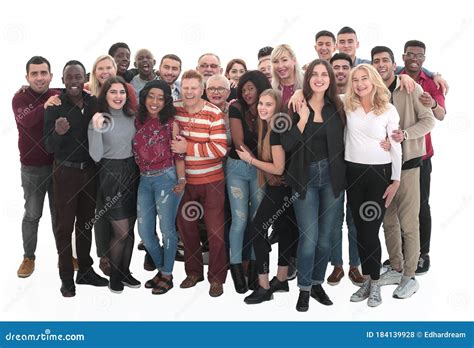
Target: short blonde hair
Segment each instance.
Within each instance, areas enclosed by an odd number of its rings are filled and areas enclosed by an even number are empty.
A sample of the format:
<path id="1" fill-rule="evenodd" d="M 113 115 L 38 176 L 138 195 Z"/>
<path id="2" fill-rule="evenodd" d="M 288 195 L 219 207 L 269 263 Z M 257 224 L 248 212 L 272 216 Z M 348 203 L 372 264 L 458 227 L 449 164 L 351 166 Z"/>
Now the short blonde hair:
<path id="1" fill-rule="evenodd" d="M 375 115 L 380 115 L 388 110 L 388 105 L 390 101 L 391 93 L 385 85 L 377 70 L 372 65 L 366 64 L 360 64 L 352 69 L 348 78 L 348 84 L 344 100 L 344 104 L 346 111 L 355 111 L 361 104 L 360 98 L 354 91 L 352 80 L 355 73 L 360 70 L 364 70 L 367 74 L 369 79 L 373 86 L 372 90 L 370 94 L 371 102 Z"/>
<path id="2" fill-rule="evenodd" d="M 114 68 L 116 73 L 117 73 L 117 66 L 115 61 L 112 56 L 108 55 L 102 55 L 97 58 L 94 63 L 93 66 L 89 79 L 89 89 L 92 95 L 97 96 L 100 94 L 101 87 L 99 82 L 95 74 L 98 63 L 102 61 L 107 59 L 110 60 Z"/>
<path id="3" fill-rule="evenodd" d="M 301 68 L 296 58 L 296 56 L 293 50 L 290 46 L 286 44 L 282 44 L 274 48 L 271 55 L 272 71 L 272 88 L 278 90 L 280 87 L 280 79 L 278 75 L 275 71 L 273 67 L 273 61 L 279 58 L 286 53 L 295 61 L 295 65 L 294 70 L 295 80 L 294 89 L 302 89 L 303 83 L 303 76 Z"/>

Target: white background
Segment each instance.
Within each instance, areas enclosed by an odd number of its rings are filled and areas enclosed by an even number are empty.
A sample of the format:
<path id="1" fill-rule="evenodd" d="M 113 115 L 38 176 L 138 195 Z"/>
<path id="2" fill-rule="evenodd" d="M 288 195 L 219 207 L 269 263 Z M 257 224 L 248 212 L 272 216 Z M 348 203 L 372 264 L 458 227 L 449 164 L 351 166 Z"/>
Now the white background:
<path id="1" fill-rule="evenodd" d="M 317 2 L 299 1 L 186 1 L 160 2 L 134 1 L 80 1 L 73 2 L 47 1 L 2 3 L 0 14 L 0 39 L 3 82 L 0 105 L 0 144 L 2 151 L 0 197 L 0 320 L 286 320 L 343 321 L 376 320 L 396 321 L 419 320 L 473 320 L 473 282 L 472 171 L 472 137 L 473 125 L 470 109 L 472 70 L 472 12 L 453 1 L 440 4 L 409 1 L 364 3 L 355 1 Z M 47 208 L 40 224 L 35 274 L 26 279 L 17 279 L 16 272 L 22 259 L 21 222 L 23 211 L 23 195 L 20 183 L 20 166 L 17 145 L 17 132 L 11 107 L 13 93 L 25 82 L 25 63 L 32 55 L 42 55 L 50 60 L 54 77 L 51 87 L 61 87 L 61 70 L 67 60 L 78 59 L 90 70 L 96 57 L 107 52 L 111 44 L 118 41 L 127 42 L 134 53 L 138 48 L 150 48 L 158 59 L 166 53 L 174 53 L 183 58 L 183 69 L 195 68 L 199 55 L 205 52 L 214 52 L 220 55 L 224 68 L 228 60 L 238 57 L 246 61 L 249 69 L 256 68 L 257 50 L 263 46 L 287 43 L 294 48 L 301 65 L 315 58 L 314 36 L 317 31 L 326 29 L 336 33 L 344 25 L 352 26 L 358 33 L 360 47 L 357 56 L 370 59 L 370 49 L 376 45 L 386 45 L 392 48 L 400 64 L 404 41 L 415 38 L 424 41 L 427 46 L 425 65 L 433 71 L 441 71 L 451 86 L 446 102 L 448 111 L 445 121 L 437 123 L 433 136 L 434 149 L 431 202 L 433 221 L 431 252 L 432 268 L 428 274 L 418 278 L 421 290 L 410 299 L 397 301 L 391 297 L 394 286 L 382 288 L 383 304 L 375 309 L 367 307 L 366 303 L 349 303 L 349 297 L 356 289 L 345 276 L 337 287 L 324 286 L 334 305 L 326 308 L 312 299 L 308 313 L 298 313 L 295 309 L 298 293 L 296 281 L 290 282 L 290 294 L 275 294 L 275 300 L 256 306 L 244 305 L 243 296 L 235 293 L 229 273 L 224 295 L 215 299 L 208 296 L 208 284 L 203 282 L 191 289 L 180 289 L 179 284 L 184 277 L 183 263 L 175 264 L 175 287 L 165 296 L 151 296 L 149 289 L 127 289 L 120 295 L 111 294 L 108 289 L 78 286 L 76 298 L 65 299 L 60 294 L 56 251 Z M 143 253 L 135 251 L 131 269 L 135 276 L 143 282 L 155 275 L 142 269 Z M 276 267 L 276 256 L 272 255 L 272 277 Z M 344 259 L 347 263 L 347 242 L 345 237 Z M 93 247 L 96 270 L 99 264 Z"/>

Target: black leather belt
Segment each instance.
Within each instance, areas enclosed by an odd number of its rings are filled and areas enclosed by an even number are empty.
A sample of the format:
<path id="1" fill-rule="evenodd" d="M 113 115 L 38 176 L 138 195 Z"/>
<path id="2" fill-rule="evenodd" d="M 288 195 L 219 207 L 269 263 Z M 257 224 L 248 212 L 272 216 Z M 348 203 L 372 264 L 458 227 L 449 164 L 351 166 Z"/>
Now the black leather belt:
<path id="1" fill-rule="evenodd" d="M 94 163 L 90 161 L 84 162 L 77 162 L 61 161 L 63 162 L 56 161 L 56 164 L 62 166 L 74 168 L 82 170 L 88 167 Z"/>

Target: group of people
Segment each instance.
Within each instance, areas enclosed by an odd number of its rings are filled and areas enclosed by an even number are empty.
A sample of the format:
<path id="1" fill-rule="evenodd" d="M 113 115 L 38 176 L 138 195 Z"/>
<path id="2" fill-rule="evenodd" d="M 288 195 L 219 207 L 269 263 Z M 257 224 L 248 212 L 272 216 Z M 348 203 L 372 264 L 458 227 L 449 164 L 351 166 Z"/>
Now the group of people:
<path id="1" fill-rule="evenodd" d="M 271 300 L 275 292 L 289 292 L 289 280 L 296 278 L 300 292 L 295 309 L 307 312 L 311 296 L 325 306 L 333 303 L 323 288 L 329 261 L 335 267 L 326 282 L 336 286 L 344 276 L 342 253 L 342 228 L 345 211 L 349 244 L 349 278 L 358 288 L 349 300 L 374 307 L 382 304 L 380 286 L 397 284 L 392 297 L 406 299 L 420 288 L 415 276 L 428 272 L 431 223 L 429 199 L 432 147 L 430 131 L 445 115 L 444 95 L 448 85 L 439 75 L 423 69 L 426 45 L 414 39 L 405 43 L 403 57 L 404 67 L 398 68 L 391 48 L 384 46 L 373 47 L 370 61 L 356 58 L 357 36 L 353 28 L 343 27 L 336 36 L 327 30 L 316 33 L 315 47 L 318 57 L 301 69 L 294 51 L 286 44 L 260 49 L 258 70 L 248 70 L 243 59 L 231 59 L 224 72 L 218 55 L 209 52 L 199 57 L 197 67 L 181 74 L 182 62 L 176 54 L 166 54 L 155 71 L 156 60 L 149 49 L 140 49 L 135 56 L 135 69 L 129 70 L 131 50 L 126 43 L 117 43 L 96 60 L 88 78 L 83 63 L 70 59 L 62 70 L 63 90 L 49 88 L 52 76 L 49 60 L 35 55 L 26 64 L 28 86 L 15 93 L 12 104 L 18 128 L 22 183 L 26 205 L 22 224 L 24 259 L 17 273 L 20 278 L 33 274 L 38 225 L 46 193 L 49 199 L 53 229 L 59 259 L 60 291 L 64 297 L 75 296 L 77 283 L 108 287 L 114 293 L 142 285 L 130 272 L 135 223 L 156 275 L 144 284 L 155 294 L 164 294 L 173 288 L 173 269 L 179 244 L 183 246 L 186 277 L 179 286 L 188 289 L 204 280 L 203 249 L 209 250 L 208 271 L 209 295 L 220 297 L 229 269 L 237 293 L 253 292 L 243 300 L 249 305 Z M 92 267 L 91 248 L 93 227 L 101 269 L 109 279 L 98 275 Z M 278 269 L 270 281 L 270 254 L 272 240 L 278 240 Z M 389 258 L 381 275 L 382 248 L 378 234 L 382 224 Z M 74 232 L 78 267 L 75 281 L 71 239 Z"/>

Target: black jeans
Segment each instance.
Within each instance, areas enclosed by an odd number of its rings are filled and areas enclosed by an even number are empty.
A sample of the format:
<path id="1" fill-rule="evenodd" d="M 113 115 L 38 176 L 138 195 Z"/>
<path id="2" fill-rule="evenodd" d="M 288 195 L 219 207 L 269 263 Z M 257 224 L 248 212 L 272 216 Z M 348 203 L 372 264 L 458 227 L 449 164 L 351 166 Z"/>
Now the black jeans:
<path id="1" fill-rule="evenodd" d="M 348 187 L 347 191 L 348 201 L 357 231 L 357 236 L 358 248 L 362 269 L 363 275 L 370 275 L 372 280 L 378 280 L 380 276 L 381 256 L 381 248 L 379 236 L 379 232 L 385 213 L 385 202 L 383 195 L 387 187 L 391 182 L 391 164 L 377 165 L 369 165 L 347 162 L 347 175 Z"/>
<path id="2" fill-rule="evenodd" d="M 431 229 L 431 215 L 429 202 L 431 177 L 432 167 L 431 158 L 423 160 L 422 168 L 420 168 L 420 211 L 419 215 L 420 233 L 420 250 L 421 254 L 425 254 L 429 253 L 430 249 Z"/>
<path id="3" fill-rule="evenodd" d="M 265 274 L 269 273 L 269 253 L 271 249 L 270 243 L 268 239 L 268 228 L 273 225 L 273 229 L 276 229 L 279 234 L 279 240 L 278 249 L 279 253 L 278 266 L 288 266 L 290 258 L 295 252 L 298 242 L 298 228 L 291 198 L 292 192 L 290 187 L 278 186 L 266 186 L 263 199 L 252 222 L 250 230 L 250 236 L 254 249 L 256 257 L 256 261 L 259 274 Z"/>

